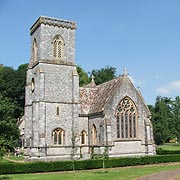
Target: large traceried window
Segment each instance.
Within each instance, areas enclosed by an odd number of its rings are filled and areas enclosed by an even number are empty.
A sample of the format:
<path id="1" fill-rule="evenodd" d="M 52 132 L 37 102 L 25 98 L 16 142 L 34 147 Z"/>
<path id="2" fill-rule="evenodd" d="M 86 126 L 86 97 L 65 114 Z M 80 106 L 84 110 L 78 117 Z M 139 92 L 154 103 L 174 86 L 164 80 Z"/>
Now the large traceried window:
<path id="1" fill-rule="evenodd" d="M 63 129 L 59 128 L 58 128 L 54 130 L 52 135 L 53 137 L 53 144 L 56 145 L 63 145 L 64 143 L 64 138 L 65 134 Z"/>
<path id="2" fill-rule="evenodd" d="M 134 103 L 129 97 L 125 97 L 119 104 L 117 107 L 116 112 L 116 117 L 117 123 L 116 125 L 117 129 L 117 138 L 124 139 L 133 139 L 137 138 L 137 109 Z"/>
<path id="3" fill-rule="evenodd" d="M 52 44 L 53 42 L 53 58 L 58 59 L 62 59 L 64 54 L 64 42 L 61 36 L 60 35 L 56 35 L 54 38 Z"/>

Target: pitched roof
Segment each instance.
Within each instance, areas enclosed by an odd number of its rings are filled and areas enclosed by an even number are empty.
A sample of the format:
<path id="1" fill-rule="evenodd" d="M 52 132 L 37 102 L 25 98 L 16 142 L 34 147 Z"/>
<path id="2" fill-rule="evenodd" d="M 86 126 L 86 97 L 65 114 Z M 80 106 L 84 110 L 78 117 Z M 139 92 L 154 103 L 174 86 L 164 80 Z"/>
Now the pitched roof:
<path id="1" fill-rule="evenodd" d="M 122 76 L 120 77 L 119 77 L 104 83 L 97 86 L 89 86 L 81 87 L 80 90 L 80 95 L 81 109 L 81 113 L 79 114 L 90 114 L 94 113 L 101 112 L 103 111 L 106 105 L 113 95 L 115 91 L 121 82 L 122 82 L 123 76 Z"/>

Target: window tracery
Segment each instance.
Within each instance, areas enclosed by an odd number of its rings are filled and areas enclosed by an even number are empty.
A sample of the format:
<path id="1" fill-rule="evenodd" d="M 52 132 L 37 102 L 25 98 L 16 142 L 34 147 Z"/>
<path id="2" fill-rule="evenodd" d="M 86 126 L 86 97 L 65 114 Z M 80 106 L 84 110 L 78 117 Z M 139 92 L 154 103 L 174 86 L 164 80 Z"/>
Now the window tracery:
<path id="1" fill-rule="evenodd" d="M 64 42 L 60 35 L 56 35 L 54 38 L 53 43 L 52 41 L 53 45 L 53 58 L 60 59 L 64 58 L 63 57 L 64 49 Z"/>
<path id="2" fill-rule="evenodd" d="M 137 109 L 134 103 L 129 97 L 125 97 L 119 104 L 116 111 L 116 120 L 117 134 L 117 138 L 126 139 L 132 139 L 137 138 Z"/>
<path id="3" fill-rule="evenodd" d="M 64 143 L 64 138 L 65 134 L 63 129 L 59 128 L 58 128 L 54 130 L 52 134 L 53 136 L 53 144 L 56 145 L 63 145 Z"/>

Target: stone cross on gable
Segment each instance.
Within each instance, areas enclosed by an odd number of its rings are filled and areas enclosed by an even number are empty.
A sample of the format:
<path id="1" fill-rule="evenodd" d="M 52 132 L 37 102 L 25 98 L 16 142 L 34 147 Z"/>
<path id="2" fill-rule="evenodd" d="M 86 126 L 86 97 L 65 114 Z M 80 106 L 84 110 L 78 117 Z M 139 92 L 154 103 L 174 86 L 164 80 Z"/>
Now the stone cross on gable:
<path id="1" fill-rule="evenodd" d="M 127 68 L 124 68 L 124 75 L 128 75 Z"/>
<path id="2" fill-rule="evenodd" d="M 96 82 L 94 80 L 95 78 L 93 74 L 91 76 L 91 82 L 94 82 L 92 83 Z"/>

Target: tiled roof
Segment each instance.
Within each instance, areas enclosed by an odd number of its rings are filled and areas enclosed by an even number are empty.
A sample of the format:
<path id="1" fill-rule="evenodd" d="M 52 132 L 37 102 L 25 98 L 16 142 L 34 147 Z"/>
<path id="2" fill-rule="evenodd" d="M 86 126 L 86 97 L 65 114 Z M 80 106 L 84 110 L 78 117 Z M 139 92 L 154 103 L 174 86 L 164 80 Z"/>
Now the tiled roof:
<path id="1" fill-rule="evenodd" d="M 80 115 L 81 114 L 90 114 L 100 112 L 102 112 L 108 102 L 111 98 L 117 88 L 122 81 L 123 77 L 122 76 L 109 81 L 104 83 L 97 86 L 92 86 L 94 87 L 89 86 L 81 87 L 80 90 L 81 111 Z"/>

